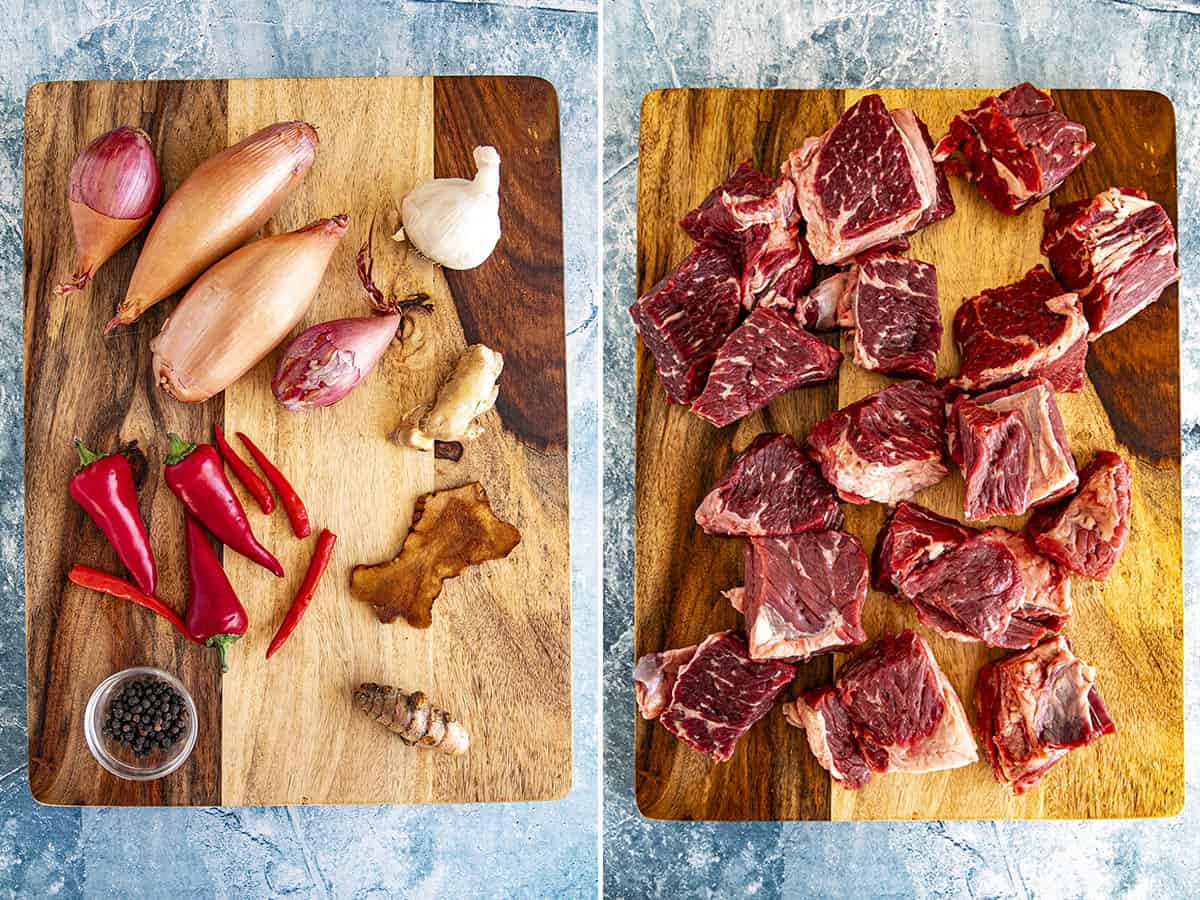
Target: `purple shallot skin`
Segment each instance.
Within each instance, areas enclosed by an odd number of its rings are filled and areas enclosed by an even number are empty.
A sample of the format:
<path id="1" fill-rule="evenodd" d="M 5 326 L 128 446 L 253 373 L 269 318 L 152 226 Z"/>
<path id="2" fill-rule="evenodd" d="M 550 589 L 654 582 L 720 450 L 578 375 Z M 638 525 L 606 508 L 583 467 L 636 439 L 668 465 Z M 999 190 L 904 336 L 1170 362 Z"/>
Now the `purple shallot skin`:
<path id="1" fill-rule="evenodd" d="M 402 320 L 401 314 L 393 314 L 335 320 L 312 326 L 295 338 L 284 353 L 272 383 L 272 388 L 278 403 L 290 411 L 329 406 L 344 398 L 373 370 L 395 337 Z"/>

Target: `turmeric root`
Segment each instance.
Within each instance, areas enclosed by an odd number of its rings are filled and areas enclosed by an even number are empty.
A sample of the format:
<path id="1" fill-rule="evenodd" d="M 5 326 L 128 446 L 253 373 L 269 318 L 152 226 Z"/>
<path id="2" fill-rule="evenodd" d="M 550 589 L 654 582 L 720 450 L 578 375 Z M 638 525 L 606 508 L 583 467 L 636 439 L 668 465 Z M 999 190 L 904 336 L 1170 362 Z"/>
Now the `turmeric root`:
<path id="1" fill-rule="evenodd" d="M 364 713 L 396 734 L 408 745 L 431 749 L 450 755 L 461 755 L 467 752 L 469 745 L 469 735 L 463 726 L 452 718 L 450 714 L 432 705 L 423 693 L 416 692 L 409 694 L 395 687 L 373 683 L 363 683 L 354 693 L 355 703 Z"/>
<path id="2" fill-rule="evenodd" d="M 476 344 L 467 348 L 459 358 L 451 375 L 439 390 L 433 406 L 418 422 L 411 421 L 402 424 L 392 437 L 396 443 L 426 451 L 433 450 L 436 442 L 473 440 L 483 433 L 483 428 L 475 420 L 494 407 L 499 391 L 497 382 L 503 367 L 503 356 L 482 344 Z"/>

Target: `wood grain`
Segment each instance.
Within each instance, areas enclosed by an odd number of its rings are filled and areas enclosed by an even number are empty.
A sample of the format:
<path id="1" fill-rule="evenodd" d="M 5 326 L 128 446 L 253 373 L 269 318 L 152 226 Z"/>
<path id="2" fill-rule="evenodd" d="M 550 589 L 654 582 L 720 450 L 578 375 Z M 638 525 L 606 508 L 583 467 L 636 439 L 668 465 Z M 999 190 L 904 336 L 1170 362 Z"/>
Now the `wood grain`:
<path id="1" fill-rule="evenodd" d="M 813 767 L 802 732 L 777 726 L 778 711 L 743 740 L 725 776 L 651 723 L 638 722 L 638 800 L 643 812 L 661 818 L 828 818 L 837 819 L 1138 817 L 1175 814 L 1183 799 L 1182 644 L 1177 293 L 1172 287 L 1158 304 L 1091 347 L 1087 391 L 1058 397 L 1072 447 L 1081 464 L 1101 447 L 1118 449 L 1134 466 L 1135 502 L 1130 545 L 1118 568 L 1104 585 L 1074 579 L 1075 615 L 1067 630 L 1080 656 L 1099 669 L 1098 684 L 1118 722 L 1118 734 L 1061 762 L 1039 788 L 1018 799 L 996 784 L 984 764 L 927 776 L 880 776 L 861 792 L 830 788 L 827 774 Z M 723 565 L 712 572 L 713 544 L 730 543 L 702 535 L 691 520 L 693 508 L 733 454 L 711 455 L 723 435 L 666 402 L 645 349 L 639 354 L 637 513 L 637 653 L 677 646 L 738 622 L 712 595 L 740 579 L 736 549 L 721 557 Z M 643 110 L 639 187 L 639 289 L 650 287 L 690 246 L 674 222 L 733 167 L 734 157 L 696 177 L 670 157 L 707 144 L 723 149 L 734 132 L 723 121 L 704 118 L 705 106 L 752 94 L 768 105 L 791 97 L 797 111 L 831 104 L 829 114 L 793 121 L 796 133 L 778 154 L 757 161 L 768 169 L 805 136 L 820 133 L 864 91 L 674 91 L 650 95 Z M 1065 112 L 1083 122 L 1100 146 L 1053 197 L 1066 203 L 1114 184 L 1142 186 L 1175 214 L 1175 155 L 1173 113 L 1167 98 L 1142 92 L 1056 91 Z M 1015 218 L 1002 217 L 963 181 L 951 180 L 959 212 L 913 238 L 912 256 L 937 264 L 946 337 L 939 355 L 939 375 L 955 372 L 958 363 L 948 324 L 960 301 L 981 289 L 1015 280 L 1040 258 L 1041 213 L 1035 209 Z M 912 626 L 925 633 L 945 671 L 970 707 L 978 668 L 997 652 L 940 638 L 917 625 L 911 608 L 872 591 L 864 610 L 864 625 L 871 636 Z M 889 106 L 912 106 L 937 136 L 958 109 L 976 104 L 986 91 L 882 91 Z M 839 375 L 835 402 L 841 407 L 890 382 L 844 362 Z M 916 499 L 945 515 L 962 516 L 962 481 L 957 472 Z M 845 505 L 848 527 L 870 550 L 883 519 L 883 507 Z M 826 804 L 764 812 L 765 795 L 826 796 Z M 732 427 L 738 449 L 766 426 L 751 419 Z M 829 662 L 819 661 L 803 666 L 803 678 L 828 681 Z M 817 409 L 786 427 L 802 438 L 821 413 Z M 783 755 L 806 759 L 767 781 Z M 1134 139 L 1122 122 L 1146 122 Z M 774 406 L 813 394 L 808 389 L 781 398 Z M 1016 528 L 1020 518 L 997 521 Z"/>
<path id="2" fill-rule="evenodd" d="M 348 211 L 352 222 L 301 328 L 326 319 L 366 314 L 368 305 L 355 273 L 355 254 L 374 223 L 376 280 L 386 290 L 429 293 L 436 308 L 353 394 L 332 408 L 291 415 L 275 404 L 269 386 L 281 349 L 204 409 L 173 403 L 148 383 L 148 357 L 130 366 L 160 323 L 129 339 L 120 364 L 109 367 L 137 384 L 158 416 L 199 439 L 215 419 L 231 434 L 244 429 L 288 476 L 307 503 L 316 530 L 329 526 L 339 537 L 333 561 L 300 628 L 268 664 L 263 654 L 308 565 L 315 538 L 295 540 L 281 511 L 267 519 L 243 493 L 256 532 L 289 573 L 279 580 L 233 553 L 225 557 L 226 570 L 250 614 L 250 629 L 231 652 L 231 671 L 218 683 L 212 656 L 193 649 L 195 671 L 180 670 L 189 689 L 206 678 L 212 697 L 196 697 L 206 721 L 208 755 L 192 758 L 188 772 L 164 779 L 153 796 L 112 778 L 115 802 L 240 804 L 426 802 L 550 799 L 570 786 L 570 617 L 565 394 L 543 399 L 538 426 L 556 439 L 535 450 L 525 433 L 493 411 L 482 420 L 487 431 L 456 464 L 395 446 L 386 439 L 406 414 L 428 401 L 467 342 L 464 322 L 484 323 L 472 337 L 526 354 L 526 365 L 505 369 L 501 396 L 535 394 L 543 385 L 529 373 L 564 371 L 561 271 L 561 208 L 532 198 L 533 189 L 559 197 L 557 114 L 552 91 L 529 97 L 522 79 L 488 78 L 480 91 L 509 121 L 517 108 L 544 126 L 537 148 L 542 184 L 520 179 L 502 186 L 502 208 L 543 209 L 536 236 L 525 235 L 526 218 L 514 216 L 497 251 L 507 266 L 486 292 L 472 287 L 452 292 L 440 269 L 388 239 L 398 224 L 398 202 L 414 185 L 435 176 L 435 132 L 443 126 L 469 133 L 437 108 L 434 78 L 238 80 L 204 83 L 220 93 L 220 120 L 198 105 L 184 133 L 217 131 L 212 147 L 180 165 L 180 178 L 205 156 L 275 120 L 303 118 L 316 126 L 322 142 L 313 171 L 264 229 L 267 234 L 291 230 L 319 217 Z M 348 592 L 350 567 L 393 557 L 403 541 L 418 493 L 481 480 L 498 514 L 522 530 L 522 544 L 505 560 L 486 563 L 445 584 L 428 631 L 383 624 Z M 30 650 L 30 718 L 43 709 L 64 721 L 58 733 L 79 743 L 46 767 L 51 782 L 71 786 L 58 802 L 114 802 L 95 793 L 96 772 L 76 723 L 83 701 L 42 693 L 34 659 L 71 656 L 59 679 L 82 696 L 118 665 L 53 636 Z M 384 682 L 425 693 L 467 725 L 473 746 L 464 758 L 414 752 L 352 707 L 351 691 L 362 681 Z M 78 513 L 66 500 L 64 473 L 27 491 L 28 534 L 63 559 L 31 558 L 30 628 L 54 615 L 75 634 L 78 612 L 52 608 L 41 599 L 76 555 L 71 542 L 60 548 L 55 518 Z M 61 254 L 41 283 L 27 283 L 27 359 L 40 362 L 26 373 L 31 392 L 63 390 L 43 373 L 92 351 L 90 331 L 57 325 L 76 343 L 45 362 L 47 284 L 69 269 L 71 256 Z M 496 318 L 492 306 L 511 310 L 514 290 L 500 291 L 507 277 L 529 288 L 547 324 L 529 350 L 517 317 Z M 91 641 L 104 647 L 154 623 L 141 611 L 109 603 L 123 618 L 112 626 L 91 624 Z M 93 414 L 77 397 L 47 401 L 44 415 L 68 428 Z M 55 173 L 37 207 L 55 204 L 78 142 L 44 170 Z M 30 238 L 29 253 L 44 253 L 70 231 L 64 212 L 58 223 Z M 151 522 L 160 562 L 182 555 L 182 539 Z M 127 279 L 134 255 L 103 294 L 95 294 L 97 322 Z M 72 86 L 89 97 L 101 89 L 121 94 L 133 86 L 92 84 Z M 64 381 L 84 384 L 91 371 L 68 365 Z M 31 429 L 26 455 L 34 459 L 46 442 Z M 169 596 L 185 596 L 181 575 L 162 589 Z M 178 514 L 178 503 L 163 489 L 164 517 Z M 96 679 L 77 687 L 79 667 L 96 668 Z M 164 663 L 157 649 L 132 661 Z M 520 155 L 516 133 L 500 149 Z M 104 129 L 93 123 L 79 128 L 89 136 Z M 114 390 L 115 414 L 128 414 Z M 40 114 L 54 122 L 52 105 Z"/>

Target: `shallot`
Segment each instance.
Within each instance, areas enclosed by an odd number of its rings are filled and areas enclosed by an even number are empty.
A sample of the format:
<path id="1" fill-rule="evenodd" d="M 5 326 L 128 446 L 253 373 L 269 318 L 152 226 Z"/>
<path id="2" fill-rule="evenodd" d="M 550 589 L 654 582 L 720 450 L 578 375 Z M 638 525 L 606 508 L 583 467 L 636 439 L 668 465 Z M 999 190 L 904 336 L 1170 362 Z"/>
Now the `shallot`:
<path id="1" fill-rule="evenodd" d="M 77 157 L 70 172 L 69 205 L 76 246 L 77 262 L 71 281 L 57 285 L 54 293 L 62 295 L 85 289 L 98 269 L 146 226 L 161 195 L 161 178 L 149 136 L 139 128 L 122 126 L 96 138 Z"/>
<path id="2" fill-rule="evenodd" d="M 396 297 L 386 298 L 372 280 L 373 263 L 369 254 L 369 243 L 364 243 L 358 254 L 358 267 L 360 278 L 371 299 L 374 315 L 329 321 L 315 325 L 304 331 L 291 342 L 280 361 L 272 385 L 275 397 L 284 408 L 292 411 L 333 405 L 350 393 L 375 367 L 396 336 L 406 314 L 413 309 L 432 310 L 426 294 L 416 294 L 401 300 Z"/>
<path id="3" fill-rule="evenodd" d="M 146 238 L 127 291 L 106 331 L 132 322 L 153 305 L 185 287 L 209 267 L 248 240 L 278 210 L 289 193 L 300 183 L 313 163 L 319 142 L 314 128 L 303 122 L 273 123 L 205 161 L 192 172 L 169 197 Z"/>
<path id="4" fill-rule="evenodd" d="M 190 288 L 151 343 L 155 379 L 172 397 L 187 402 L 201 402 L 225 389 L 266 356 L 301 321 L 315 295 L 333 252 L 348 228 L 347 215 L 318 220 L 302 229 L 252 242 L 214 265 Z"/>

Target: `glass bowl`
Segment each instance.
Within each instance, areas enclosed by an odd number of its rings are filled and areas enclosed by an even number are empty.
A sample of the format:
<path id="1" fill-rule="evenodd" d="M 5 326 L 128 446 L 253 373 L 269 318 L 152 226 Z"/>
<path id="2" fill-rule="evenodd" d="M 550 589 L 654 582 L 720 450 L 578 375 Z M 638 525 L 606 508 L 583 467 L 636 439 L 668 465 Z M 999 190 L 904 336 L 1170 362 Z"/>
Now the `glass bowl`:
<path id="1" fill-rule="evenodd" d="M 89 750 L 102 767 L 116 776 L 133 781 L 148 781 L 164 777 L 179 768 L 187 759 L 195 746 L 197 735 L 197 715 L 194 700 L 182 683 L 169 673 L 153 667 L 131 667 L 115 673 L 100 683 L 91 694 L 84 715 L 85 736 Z M 124 685 L 139 678 L 151 678 L 164 681 L 182 697 L 187 715 L 187 724 L 178 741 L 166 749 L 156 750 L 140 759 L 132 751 L 102 733 L 104 718 L 109 702 Z"/>

